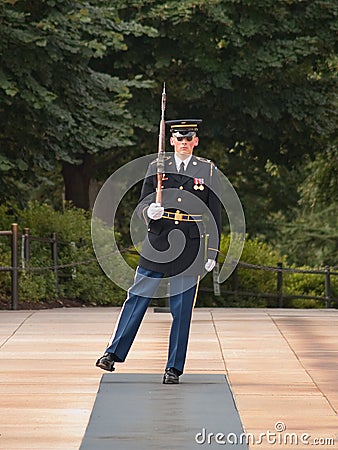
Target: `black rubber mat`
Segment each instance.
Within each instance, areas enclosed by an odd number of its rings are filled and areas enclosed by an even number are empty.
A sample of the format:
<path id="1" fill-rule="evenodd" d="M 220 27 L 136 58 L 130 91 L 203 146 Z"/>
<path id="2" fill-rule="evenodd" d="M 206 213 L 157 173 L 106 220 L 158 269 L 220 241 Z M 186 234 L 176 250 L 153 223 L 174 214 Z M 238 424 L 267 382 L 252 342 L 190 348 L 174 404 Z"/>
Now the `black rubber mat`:
<path id="1" fill-rule="evenodd" d="M 80 450 L 126 450 L 133 449 L 141 450 L 145 449 L 186 450 L 202 448 L 222 448 L 249 449 L 244 439 L 242 424 L 225 375 L 181 375 L 179 385 L 163 385 L 161 374 L 107 374 L 103 375 L 91 416 Z"/>

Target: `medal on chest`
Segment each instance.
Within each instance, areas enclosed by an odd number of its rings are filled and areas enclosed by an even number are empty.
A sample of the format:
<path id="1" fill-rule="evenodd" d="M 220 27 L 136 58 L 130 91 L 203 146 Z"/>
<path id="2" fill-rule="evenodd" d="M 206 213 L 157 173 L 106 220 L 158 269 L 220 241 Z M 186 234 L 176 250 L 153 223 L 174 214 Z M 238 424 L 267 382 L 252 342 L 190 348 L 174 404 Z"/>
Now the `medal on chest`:
<path id="1" fill-rule="evenodd" d="M 194 178 L 194 190 L 199 190 L 203 191 L 204 189 L 204 178 Z"/>

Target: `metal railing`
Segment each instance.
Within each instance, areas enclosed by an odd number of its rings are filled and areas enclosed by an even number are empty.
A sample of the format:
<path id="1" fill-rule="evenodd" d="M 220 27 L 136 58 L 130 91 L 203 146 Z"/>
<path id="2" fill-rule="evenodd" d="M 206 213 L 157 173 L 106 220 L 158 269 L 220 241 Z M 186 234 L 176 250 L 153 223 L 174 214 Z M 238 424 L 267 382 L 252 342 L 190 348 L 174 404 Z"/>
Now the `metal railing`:
<path id="1" fill-rule="evenodd" d="M 15 311 L 18 307 L 19 287 L 19 273 L 23 271 L 30 272 L 40 272 L 48 270 L 52 270 L 54 274 L 55 286 L 55 292 L 58 292 L 60 272 L 58 271 L 67 267 L 72 267 L 72 277 L 74 278 L 76 271 L 76 266 L 79 265 L 89 263 L 85 261 L 63 265 L 59 265 L 59 245 L 68 245 L 75 246 L 75 242 L 68 242 L 60 240 L 56 232 L 51 233 L 50 237 L 37 237 L 30 235 L 29 228 L 24 228 L 24 232 L 21 234 L 18 230 L 18 224 L 14 223 L 11 226 L 11 230 L 5 231 L 0 231 L 0 236 L 9 236 L 11 239 L 11 266 L 0 266 L 0 272 L 11 272 L 11 309 Z M 51 247 L 51 260 L 52 264 L 50 266 L 30 268 L 29 264 L 31 249 L 31 242 L 34 241 L 49 244 Z M 19 244 L 21 238 L 21 268 L 19 262 Z M 97 262 L 96 258 L 92 258 L 89 262 Z"/>
<path id="2" fill-rule="evenodd" d="M 18 277 L 19 273 L 18 260 L 18 224 L 14 223 L 11 226 L 11 230 L 7 231 L 0 231 L 0 236 L 11 236 L 11 267 L 0 267 L 0 271 L 6 271 L 11 272 L 11 309 L 16 310 L 18 306 Z"/>
<path id="3" fill-rule="evenodd" d="M 231 289 L 225 289 L 217 283 L 218 273 L 218 263 L 213 273 L 213 288 L 202 287 L 200 291 L 212 292 L 216 296 L 221 296 L 222 294 L 231 295 L 237 297 L 243 296 L 250 297 L 275 298 L 278 308 L 283 308 L 285 299 L 296 299 L 294 298 L 321 300 L 325 302 L 325 307 L 329 308 L 334 300 L 338 300 L 332 295 L 331 282 L 331 276 L 337 276 L 338 274 L 334 269 L 327 266 L 322 270 L 316 270 L 289 268 L 283 267 L 282 263 L 278 263 L 276 267 L 250 264 L 245 262 L 239 261 L 229 281 L 231 282 Z M 19 287 L 19 275 L 20 271 L 40 272 L 48 270 L 52 270 L 54 274 L 55 284 L 55 291 L 58 292 L 58 287 L 60 274 L 60 270 L 67 268 L 72 268 L 72 278 L 76 277 L 76 266 L 98 263 L 95 257 L 82 261 L 73 262 L 68 264 L 59 264 L 59 245 L 70 245 L 74 248 L 76 246 L 75 242 L 67 242 L 59 240 L 57 233 L 53 232 L 49 238 L 43 238 L 30 235 L 29 228 L 25 228 L 22 234 L 18 232 L 18 224 L 13 223 L 10 230 L 6 231 L 0 231 L 0 236 L 9 236 L 11 239 L 11 266 L 0 266 L 0 271 L 11 272 L 11 309 L 15 311 L 18 307 Z M 284 273 L 318 274 L 324 276 L 324 296 L 305 295 L 297 294 L 285 294 L 283 291 Z M 239 282 L 238 269 L 241 268 L 255 270 L 271 271 L 276 273 L 276 289 L 274 293 L 258 292 L 250 292 L 239 290 Z M 30 243 L 36 241 L 51 245 L 51 265 L 42 267 L 30 267 L 29 264 L 31 250 Z M 18 260 L 19 251 L 19 241 L 21 237 L 21 268 Z M 129 248 L 120 251 L 121 253 L 132 252 Z M 110 257 L 111 253 L 105 256 Z"/>
<path id="4" fill-rule="evenodd" d="M 217 263 L 213 278 L 213 289 L 203 288 L 200 290 L 213 291 L 215 296 L 219 296 L 223 294 L 232 295 L 236 297 L 258 297 L 276 299 L 276 306 L 280 308 L 284 308 L 284 300 L 291 299 L 320 300 L 324 302 L 326 308 L 330 308 L 334 300 L 338 300 L 333 294 L 331 287 L 331 276 L 338 276 L 338 273 L 334 269 L 326 265 L 324 269 L 304 269 L 283 267 L 283 263 L 279 262 L 276 267 L 251 264 L 245 262 L 239 261 L 230 278 L 231 285 L 231 289 L 225 289 L 220 286 L 217 281 L 218 264 Z M 287 294 L 283 292 L 284 278 L 284 274 L 289 274 L 292 273 L 317 275 L 323 275 L 323 288 L 324 296 L 296 294 Z M 239 288 L 239 278 L 238 271 L 240 268 L 254 270 L 262 270 L 276 273 L 275 292 L 264 292 L 244 291 Z"/>

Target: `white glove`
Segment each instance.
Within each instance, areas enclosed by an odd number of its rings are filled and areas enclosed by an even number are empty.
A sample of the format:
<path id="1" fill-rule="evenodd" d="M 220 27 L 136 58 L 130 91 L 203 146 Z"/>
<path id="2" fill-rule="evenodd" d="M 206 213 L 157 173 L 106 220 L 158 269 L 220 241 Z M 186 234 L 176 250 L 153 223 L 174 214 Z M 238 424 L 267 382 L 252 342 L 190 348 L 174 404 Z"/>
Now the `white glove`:
<path id="1" fill-rule="evenodd" d="M 211 259 L 208 259 L 205 265 L 205 270 L 208 272 L 212 271 L 214 268 L 216 264 L 216 261 Z"/>
<path id="2" fill-rule="evenodd" d="M 153 220 L 157 220 L 161 218 L 162 217 L 164 213 L 164 209 L 161 205 L 160 203 L 151 203 L 147 211 L 147 214 L 149 218 Z"/>

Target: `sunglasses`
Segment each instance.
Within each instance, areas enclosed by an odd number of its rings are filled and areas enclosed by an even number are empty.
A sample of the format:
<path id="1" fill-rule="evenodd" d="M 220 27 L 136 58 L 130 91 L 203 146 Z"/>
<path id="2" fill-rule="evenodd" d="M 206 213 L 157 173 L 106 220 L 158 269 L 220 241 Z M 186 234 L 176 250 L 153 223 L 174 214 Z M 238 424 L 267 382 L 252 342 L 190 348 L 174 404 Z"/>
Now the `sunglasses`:
<path id="1" fill-rule="evenodd" d="M 184 137 L 176 137 L 177 141 L 181 142 L 181 140 L 182 142 L 184 138 L 185 139 L 190 142 L 191 141 L 193 140 L 193 136 L 186 136 L 188 137 L 182 136 Z"/>

